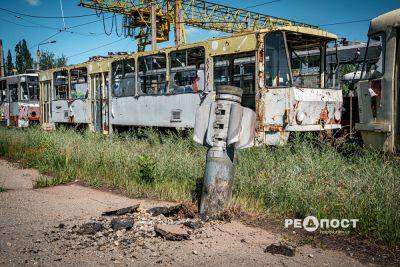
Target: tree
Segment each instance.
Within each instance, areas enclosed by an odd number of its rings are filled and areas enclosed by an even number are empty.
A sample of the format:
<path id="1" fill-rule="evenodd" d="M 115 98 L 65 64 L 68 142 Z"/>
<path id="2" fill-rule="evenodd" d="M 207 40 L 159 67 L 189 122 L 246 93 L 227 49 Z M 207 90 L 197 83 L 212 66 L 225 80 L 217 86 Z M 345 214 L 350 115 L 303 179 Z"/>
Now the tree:
<path id="1" fill-rule="evenodd" d="M 21 40 L 23 41 L 18 42 L 15 48 L 16 59 L 15 60 L 15 66 L 19 74 L 24 73 L 25 73 L 27 69 L 33 69 L 33 64 L 32 66 L 33 61 L 30 53 L 25 39 Z"/>
<path id="2" fill-rule="evenodd" d="M 67 62 L 67 58 L 63 55 L 60 57 L 56 57 L 54 53 L 49 51 L 43 51 L 42 53 L 41 51 L 40 61 L 39 65 L 41 70 L 45 70 L 57 67 L 62 67 L 66 66 Z"/>
<path id="3" fill-rule="evenodd" d="M 24 70 L 26 71 L 28 69 L 33 69 L 33 60 L 30 52 L 27 46 L 27 43 L 25 39 L 23 39 L 22 42 L 21 46 L 22 50 L 22 54 L 24 62 Z"/>
<path id="4" fill-rule="evenodd" d="M 15 47 L 15 67 L 17 71 L 19 74 L 24 72 L 24 68 L 23 59 L 21 43 L 19 42 L 18 42 Z"/>
<path id="5" fill-rule="evenodd" d="M 8 49 L 7 57 L 5 67 L 5 75 L 8 76 L 13 74 L 14 65 L 12 59 L 11 51 Z"/>
<path id="6" fill-rule="evenodd" d="M 66 56 L 62 54 L 60 57 L 56 58 L 56 67 L 65 67 L 67 64 L 67 58 Z"/>

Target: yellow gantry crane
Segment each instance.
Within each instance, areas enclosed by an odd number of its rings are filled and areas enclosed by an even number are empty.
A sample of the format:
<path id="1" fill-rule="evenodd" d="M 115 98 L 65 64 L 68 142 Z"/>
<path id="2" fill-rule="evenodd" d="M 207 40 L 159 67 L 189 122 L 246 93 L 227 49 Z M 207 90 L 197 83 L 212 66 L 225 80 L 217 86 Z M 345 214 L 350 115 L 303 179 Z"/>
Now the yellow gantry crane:
<path id="1" fill-rule="evenodd" d="M 253 12 L 247 10 L 201 0 L 80 0 L 80 6 L 93 9 L 97 11 L 121 14 L 124 16 L 124 26 L 130 36 L 134 36 L 138 41 L 138 51 L 144 51 L 146 45 L 151 44 L 153 50 L 156 49 L 156 43 L 161 42 L 168 41 L 172 23 L 174 26 L 175 43 L 180 44 L 185 43 L 185 32 L 184 25 L 210 30 L 215 30 L 230 33 L 234 33 L 254 30 L 276 26 L 291 25 L 318 28 L 312 25 L 280 18 Z M 138 35 L 132 34 L 138 29 Z"/>

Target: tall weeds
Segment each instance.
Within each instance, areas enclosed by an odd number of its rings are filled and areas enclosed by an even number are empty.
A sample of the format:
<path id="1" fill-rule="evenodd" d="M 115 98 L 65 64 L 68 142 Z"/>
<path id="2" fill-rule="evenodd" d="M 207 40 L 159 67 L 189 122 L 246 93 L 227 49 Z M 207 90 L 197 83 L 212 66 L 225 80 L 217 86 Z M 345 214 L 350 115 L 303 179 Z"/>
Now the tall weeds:
<path id="1" fill-rule="evenodd" d="M 322 218 L 338 218 L 359 219 L 358 227 L 353 231 L 363 236 L 367 236 L 390 245 L 398 245 L 400 241 L 400 162 L 391 156 L 350 144 L 344 145 L 340 150 L 311 138 L 296 137 L 291 143 L 283 147 L 265 147 L 243 150 L 238 153 L 234 193 L 234 202 L 247 210 L 267 212 L 281 216 L 301 218 L 312 215 Z M 51 175 L 61 181 L 68 181 L 77 178 L 94 187 L 107 186 L 123 189 L 132 197 L 146 197 L 177 201 L 196 201 L 200 195 L 205 159 L 206 149 L 193 143 L 190 137 L 183 137 L 179 133 L 161 134 L 151 130 L 141 132 L 137 134 L 126 134 L 110 138 L 89 132 L 81 133 L 70 130 L 62 129 L 55 132 L 45 132 L 37 128 L 23 129 L 7 129 L 0 126 L 0 156 L 14 160 L 18 160 L 27 166 L 39 169 L 42 173 Z"/>

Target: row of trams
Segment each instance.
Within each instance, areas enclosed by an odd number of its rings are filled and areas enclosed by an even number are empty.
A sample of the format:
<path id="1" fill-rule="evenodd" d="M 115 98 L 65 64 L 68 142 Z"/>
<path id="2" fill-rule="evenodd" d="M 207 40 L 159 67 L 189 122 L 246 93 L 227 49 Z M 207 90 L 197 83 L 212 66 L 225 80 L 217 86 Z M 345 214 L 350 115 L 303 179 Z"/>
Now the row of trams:
<path id="1" fill-rule="evenodd" d="M 215 88 L 219 85 L 233 85 L 243 89 L 242 105 L 253 109 L 257 115 L 255 143 L 271 145 L 285 144 L 291 132 L 330 131 L 348 127 L 343 124 L 345 114 L 351 115 L 356 129 L 360 132 L 365 143 L 386 151 L 394 152 L 399 149 L 400 115 L 399 67 L 400 47 L 400 8 L 371 20 L 367 45 L 361 74 L 354 72 L 354 80 L 358 80 L 354 101 L 343 100 L 340 75 L 338 69 L 337 36 L 322 30 L 288 25 L 250 32 L 152 51 L 96 58 L 82 64 L 31 73 L 22 74 L 0 78 L 0 120 L 9 127 L 27 127 L 33 124 L 40 124 L 44 130 L 53 130 L 62 125 L 71 125 L 109 134 L 119 130 L 145 126 L 173 128 L 194 128 L 197 107 L 215 101 Z M 347 106 L 343 102 L 356 104 Z M 373 52 L 377 56 L 369 56 Z"/>

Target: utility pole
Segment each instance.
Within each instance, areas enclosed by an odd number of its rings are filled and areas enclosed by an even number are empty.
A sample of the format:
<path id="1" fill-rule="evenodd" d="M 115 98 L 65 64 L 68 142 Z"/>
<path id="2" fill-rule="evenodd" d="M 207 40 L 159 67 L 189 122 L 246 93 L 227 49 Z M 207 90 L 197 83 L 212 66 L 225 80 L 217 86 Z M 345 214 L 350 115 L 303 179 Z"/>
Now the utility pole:
<path id="1" fill-rule="evenodd" d="M 36 52 L 36 68 L 35 68 L 38 72 L 40 69 L 40 60 L 41 54 L 39 48 L 39 44 Z"/>
<path id="2" fill-rule="evenodd" d="M 35 68 L 38 72 L 40 69 L 40 63 L 41 57 L 40 46 L 46 44 L 51 44 L 56 43 L 56 40 L 51 40 L 53 41 L 43 42 L 38 44 L 36 55 L 36 68 Z"/>
<path id="3" fill-rule="evenodd" d="M 0 40 L 0 77 L 4 77 L 5 75 L 5 66 L 4 62 L 5 64 L 3 49 L 2 40 Z"/>
<path id="4" fill-rule="evenodd" d="M 151 41 L 152 49 L 154 52 L 157 48 L 157 33 L 156 16 L 156 5 L 155 0 L 151 0 Z"/>

